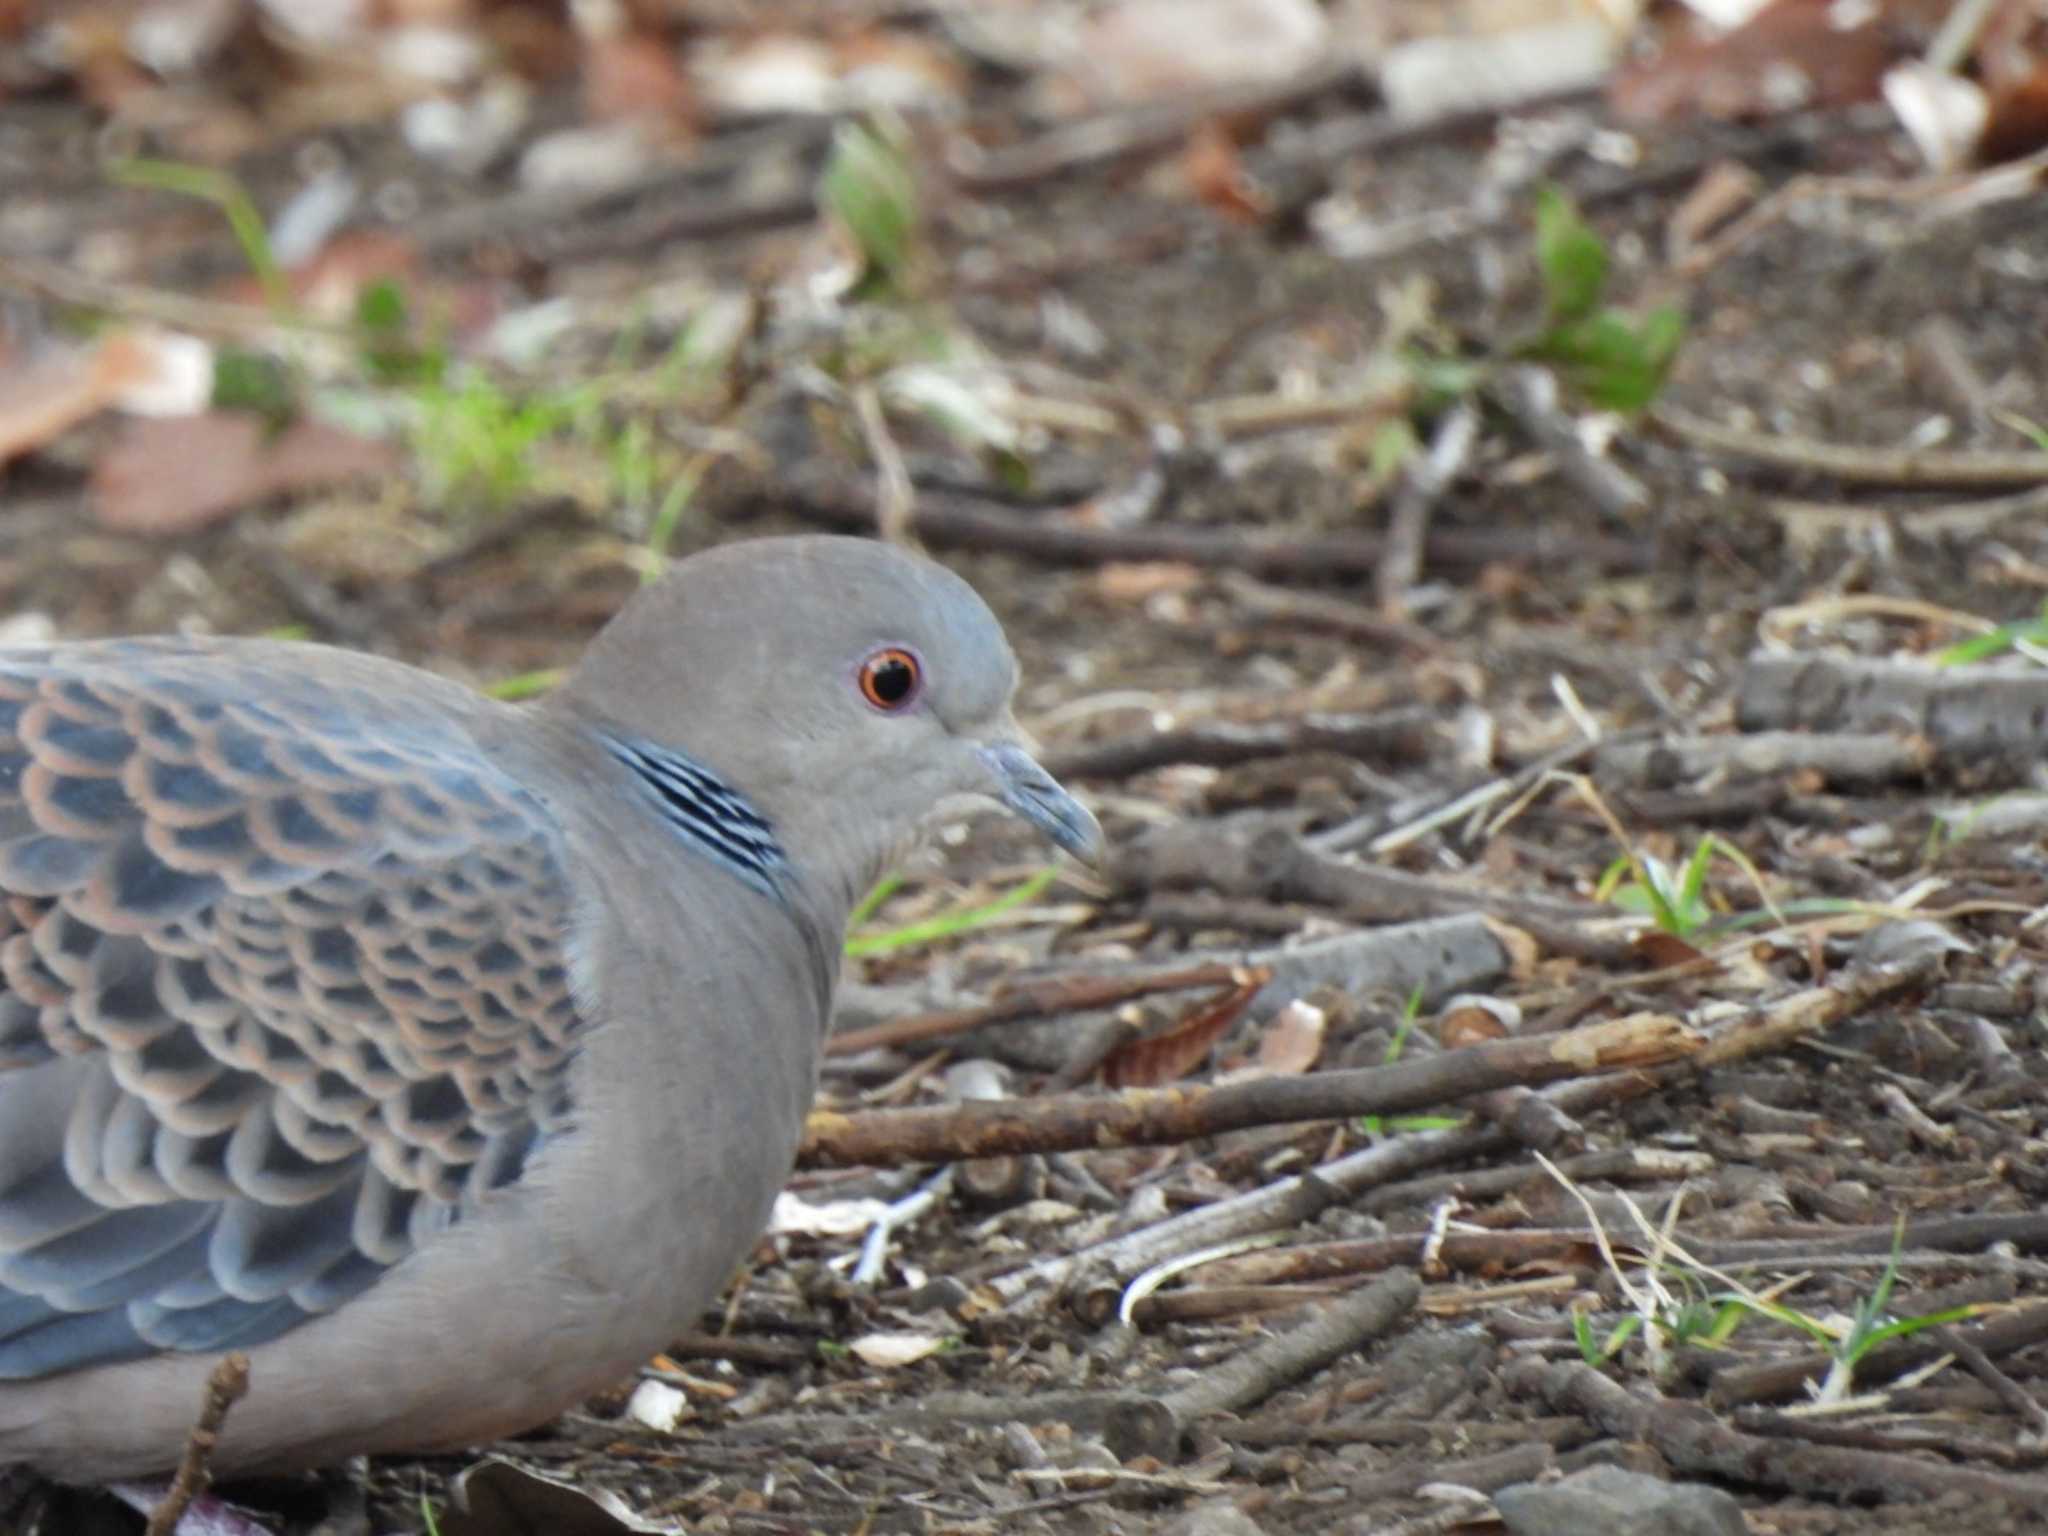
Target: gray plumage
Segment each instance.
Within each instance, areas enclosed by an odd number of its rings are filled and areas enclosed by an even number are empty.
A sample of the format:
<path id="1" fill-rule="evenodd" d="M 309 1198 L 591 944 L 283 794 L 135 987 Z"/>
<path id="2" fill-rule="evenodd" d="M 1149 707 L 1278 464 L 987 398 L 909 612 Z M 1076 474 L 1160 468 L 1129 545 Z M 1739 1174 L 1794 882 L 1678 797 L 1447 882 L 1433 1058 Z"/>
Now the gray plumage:
<path id="1" fill-rule="evenodd" d="M 307 1465 L 354 1452 L 445 1449 L 527 1427 L 621 1376 L 691 1322 L 759 1232 L 794 1153 L 811 1095 L 848 912 L 931 805 L 962 791 L 996 797 L 1078 854 L 1095 850 L 1095 824 L 1022 750 L 1008 711 L 1016 669 L 996 621 L 969 587 L 937 566 L 862 540 L 809 538 L 735 544 L 683 562 L 606 627 L 566 686 L 538 706 L 505 706 L 409 667 L 320 647 L 256 641 L 129 640 L 0 651 L 0 1455 L 73 1480 L 136 1476 L 173 1465 L 217 1351 L 251 1354 L 252 1396 L 230 1415 L 216 1465 L 226 1473 Z"/>

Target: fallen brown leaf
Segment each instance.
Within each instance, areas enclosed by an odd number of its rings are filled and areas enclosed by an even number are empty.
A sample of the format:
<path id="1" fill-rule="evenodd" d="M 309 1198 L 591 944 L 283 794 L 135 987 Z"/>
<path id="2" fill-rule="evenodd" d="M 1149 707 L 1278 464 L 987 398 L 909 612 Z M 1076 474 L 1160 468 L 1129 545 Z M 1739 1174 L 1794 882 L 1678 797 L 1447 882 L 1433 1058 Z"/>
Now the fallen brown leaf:
<path id="1" fill-rule="evenodd" d="M 1986 164 L 2021 158 L 2048 143 L 2048 63 L 2044 63 L 2031 75 L 2005 85 L 1992 96 L 1989 119 L 1976 149 L 1978 159 Z"/>
<path id="2" fill-rule="evenodd" d="M 1792 110 L 1836 107 L 1876 99 L 1886 69 L 1915 49 L 1915 36 L 1924 39 L 1930 10 L 1936 23 L 1946 7 L 1913 0 L 1850 14 L 1826 0 L 1773 0 L 1742 25 L 1717 37 L 1674 31 L 1655 54 L 1616 70 L 1609 87 L 1609 101 L 1618 116 L 1632 122 L 1665 122 L 1697 117 L 1724 119 L 1764 118 Z"/>
<path id="3" fill-rule="evenodd" d="M 1238 981 L 1226 991 L 1197 1007 L 1166 1033 L 1128 1042 L 1105 1057 L 1101 1070 L 1105 1083 L 1112 1088 L 1156 1086 L 1186 1076 L 1205 1060 L 1218 1039 L 1236 1022 L 1269 975 L 1253 968 L 1238 972 Z"/>
<path id="4" fill-rule="evenodd" d="M 1200 571 L 1185 562 L 1109 562 L 1099 568 L 1092 579 L 1096 595 L 1107 601 L 1119 603 L 1140 603 L 1163 593 L 1184 592 L 1198 585 L 1202 579 Z"/>
<path id="5" fill-rule="evenodd" d="M 1180 159 L 1181 170 L 1196 198 L 1211 211 L 1241 226 L 1257 226 L 1271 213 L 1271 201 L 1248 173 L 1234 137 L 1224 123 L 1212 118 L 1192 131 Z"/>
<path id="6" fill-rule="evenodd" d="M 1666 967 L 1690 963 L 1703 958 L 1703 952 L 1687 941 L 1673 934 L 1660 930 L 1651 930 L 1636 935 L 1631 944 L 1653 967 L 1661 969 Z"/>
<path id="7" fill-rule="evenodd" d="M 0 465 L 44 445 L 58 435 L 157 380 L 160 356 L 150 337 L 126 332 L 110 334 L 88 348 L 51 351 L 0 372 Z"/>
<path id="8" fill-rule="evenodd" d="M 1278 1011 L 1262 1032 L 1252 1070 L 1263 1075 L 1292 1075 L 1306 1072 L 1316 1064 L 1323 1046 L 1327 1017 L 1323 1010 L 1297 998 Z"/>
<path id="9" fill-rule="evenodd" d="M 1445 1010 L 1437 1026 L 1438 1041 L 1446 1049 L 1456 1049 L 1481 1042 L 1506 1038 L 1510 1032 L 1507 1022 L 1485 1002 L 1475 999 Z"/>
<path id="10" fill-rule="evenodd" d="M 187 417 L 147 418 L 129 421 L 93 471 L 89 501 L 100 524 L 119 531 L 169 536 L 194 531 L 266 497 L 396 472 L 400 461 L 393 445 L 318 422 L 298 421 L 271 438 L 258 418 L 240 413 L 216 412 Z"/>
<path id="11" fill-rule="evenodd" d="M 584 44 L 582 85 L 586 112 L 594 122 L 630 118 L 652 118 L 682 128 L 692 125 L 697 114 L 694 97 L 674 47 L 664 39 L 649 32 L 623 31 L 616 35 L 588 37 Z"/>

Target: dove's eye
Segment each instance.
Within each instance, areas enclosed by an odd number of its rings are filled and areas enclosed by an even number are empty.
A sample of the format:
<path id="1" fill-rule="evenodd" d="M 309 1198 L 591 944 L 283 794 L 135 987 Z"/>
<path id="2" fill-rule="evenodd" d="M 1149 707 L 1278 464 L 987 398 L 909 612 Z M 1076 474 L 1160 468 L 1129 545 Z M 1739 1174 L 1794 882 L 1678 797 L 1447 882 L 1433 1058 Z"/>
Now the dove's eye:
<path id="1" fill-rule="evenodd" d="M 921 662 L 912 652 L 900 647 L 888 647 L 875 652 L 862 663 L 858 673 L 861 695 L 874 708 L 887 712 L 898 712 L 914 702 L 921 689 L 923 674 Z"/>

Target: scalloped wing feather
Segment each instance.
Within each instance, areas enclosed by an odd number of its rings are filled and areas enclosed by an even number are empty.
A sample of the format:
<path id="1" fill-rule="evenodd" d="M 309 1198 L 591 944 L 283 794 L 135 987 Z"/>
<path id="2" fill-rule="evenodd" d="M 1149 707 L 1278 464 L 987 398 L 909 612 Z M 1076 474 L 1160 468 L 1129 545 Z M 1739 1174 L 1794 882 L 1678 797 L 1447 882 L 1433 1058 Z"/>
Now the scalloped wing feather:
<path id="1" fill-rule="evenodd" d="M 416 675 L 373 660 L 261 643 L 152 640 L 0 652 L 0 1378 L 25 1378 L 171 1351 L 253 1346 L 346 1302 L 492 1190 L 514 1182 L 540 1139 L 567 1122 L 567 1067 L 580 1026 L 561 949 L 568 908 L 558 829 L 540 802 L 494 764 L 464 728 L 457 698 L 424 695 Z"/>

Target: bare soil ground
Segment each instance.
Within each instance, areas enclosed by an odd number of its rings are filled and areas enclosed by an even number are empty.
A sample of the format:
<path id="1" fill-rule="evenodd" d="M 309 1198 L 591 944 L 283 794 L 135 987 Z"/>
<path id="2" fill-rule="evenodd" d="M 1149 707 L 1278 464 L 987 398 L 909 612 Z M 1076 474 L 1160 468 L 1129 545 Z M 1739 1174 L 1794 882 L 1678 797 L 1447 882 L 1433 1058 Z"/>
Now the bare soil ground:
<path id="1" fill-rule="evenodd" d="M 1024 982 L 1264 960 L 1285 974 L 1193 1054 L 1160 1145 L 1102 1145 L 1019 1118 L 978 1143 L 927 1210 L 897 1229 L 872 1283 L 849 1274 L 859 1236 L 769 1238 L 718 1314 L 655 1370 L 690 1394 L 673 1433 L 621 1416 L 622 1393 L 498 1453 L 705 1532 L 1226 1530 L 1353 1532 L 1486 1527 L 1486 1493 L 1557 1470 L 1610 1461 L 1734 1493 L 1757 1533 L 2023 1531 L 2048 1512 L 2048 1046 L 2038 914 L 2048 897 L 2038 786 L 2048 673 L 1919 699 L 1839 666 L 1928 652 L 2036 611 L 2048 580 L 2048 522 L 2006 411 L 2040 418 L 2048 209 L 2036 195 L 1966 205 L 1929 195 L 1889 133 L 1852 115 L 1638 138 L 1635 164 L 1593 153 L 1591 108 L 1538 119 L 1565 144 L 1549 165 L 1614 251 L 1617 294 L 1680 304 L 1692 328 L 1660 406 L 1585 457 L 1564 408 L 1477 398 L 1474 442 L 1431 496 L 1371 480 L 1369 419 L 1331 408 L 1374 356 L 1400 285 L 1428 278 L 1427 323 L 1445 350 L 1481 357 L 1526 326 L 1537 285 L 1526 197 L 1484 198 L 1498 125 L 1319 158 L 1304 132 L 1358 119 L 1356 101 L 1307 98 L 1246 152 L 1248 167 L 1303 211 L 1344 193 L 1382 252 L 1342 256 L 1296 217 L 1236 229 L 1124 161 L 931 201 L 935 292 L 1032 391 L 1096 413 L 1038 448 L 1023 493 L 933 441 L 906 444 L 919 535 L 1004 614 L 1026 666 L 1022 711 L 1109 827 L 1117 859 L 955 939 L 853 961 L 860 1025 L 978 1004 Z M 486 680 L 563 661 L 635 578 L 620 562 L 567 570 L 591 531 L 578 511 L 542 505 L 451 534 L 392 581 L 332 548 L 413 514 L 361 497 L 261 508 L 177 541 L 112 533 L 80 518 L 91 443 L 16 468 L 0 525 L 0 595 L 76 636 L 202 621 L 235 633 L 289 623 Z M 630 297 L 688 272 L 743 278 L 787 269 L 809 226 L 655 219 L 651 197 L 533 235 L 478 187 L 432 187 L 431 218 L 489 230 L 435 248 L 442 270 L 507 259 L 542 290 Z M 1002 1091 L 1053 1108 L 1109 1061 L 1141 1085 L 1166 1076 L 1126 1040 L 1179 1028 L 1214 987 L 1075 1008 L 833 1058 L 822 1091 L 843 1110 L 941 1105 L 963 1062 L 993 1062 Z M 763 449 L 714 468 L 677 545 L 800 527 L 873 525 L 875 477 L 859 443 L 787 383 L 763 376 L 720 423 Z M 1748 1314 L 1723 1337 L 1677 1336 L 1739 1281 L 1810 1320 L 1840 1321 L 1879 1292 L 1899 1232 L 1890 1319 L 1967 1309 L 1948 1333 L 1909 1332 L 1859 1362 L 1852 1410 L 1804 1411 L 1828 1358 L 1796 1323 Z M 874 918 L 886 930 L 1013 886 L 1038 855 L 993 818 L 961 823 Z M 1825 177 L 1719 246 L 1667 253 L 1680 201 L 1725 157 L 1777 188 Z M 1716 837 L 1693 912 L 1667 933 L 1604 900 L 1617 834 L 1674 868 Z M 793 1187 L 809 1201 L 905 1197 L 937 1171 L 927 1152 L 847 1171 L 819 1151 Z M 413 1530 L 464 1458 L 370 1468 L 370 1527 Z M 83 233 L 134 210 L 87 171 L 39 177 L 35 194 Z M 1339 1104 L 1338 1088 L 1398 1055 L 1402 1071 L 1442 1070 L 1435 1097 Z M 1263 1189 L 1275 1206 L 1235 1228 L 1100 1247 Z M 1543 1042 L 1618 1020 L 1644 1037 L 1568 1069 L 1542 1065 Z M 1306 1072 L 1274 1016 L 1294 992 L 1324 1011 L 1319 1057 Z M 1605 1343 L 1654 1278 L 1671 1293 L 1606 1361 L 1587 1363 L 1572 1319 Z M 1212 1091 L 1252 1107 L 1208 1135 L 1203 1087 L 1263 1056 L 1276 1075 Z M 942 1337 L 926 1359 L 876 1366 L 849 1347 L 877 1333 Z M 1405 516 L 1421 563 L 1382 603 L 1390 527 Z M 61 167 L 88 129 L 53 106 L 33 124 Z M 700 213 L 752 195 L 732 181 L 685 189 Z M 758 153 L 809 166 L 815 145 L 790 134 Z M 1387 945 L 1346 971 L 1344 941 L 1379 931 Z M 1659 1258 L 1630 1206 L 1692 1256 Z M 44 1531 L 112 1517 L 51 1505 Z M 1759 655 L 1812 664 L 1788 681 Z M 1715 442 L 1695 418 L 1754 435 Z"/>

